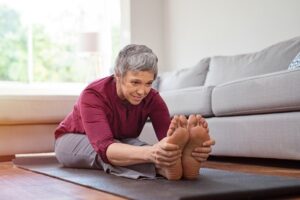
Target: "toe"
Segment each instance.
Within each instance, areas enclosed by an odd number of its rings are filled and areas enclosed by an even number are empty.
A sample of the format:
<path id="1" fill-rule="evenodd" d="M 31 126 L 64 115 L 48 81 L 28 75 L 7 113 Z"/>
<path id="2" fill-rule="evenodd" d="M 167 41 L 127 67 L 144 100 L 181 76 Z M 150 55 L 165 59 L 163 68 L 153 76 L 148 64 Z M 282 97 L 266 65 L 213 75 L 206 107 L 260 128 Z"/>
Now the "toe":
<path id="1" fill-rule="evenodd" d="M 175 115 L 172 120 L 173 124 L 174 124 L 175 128 L 178 128 L 180 124 L 180 119 L 178 115 Z"/>
<path id="2" fill-rule="evenodd" d="M 201 115 L 197 115 L 196 117 L 199 124 L 200 125 L 205 128 L 209 127 L 208 126 L 207 122 L 206 121 Z"/>
<path id="3" fill-rule="evenodd" d="M 167 132 L 167 136 L 169 136 L 173 135 L 174 131 L 175 133 L 175 128 L 172 123 L 171 123 Z"/>
<path id="4" fill-rule="evenodd" d="M 189 128 L 197 126 L 197 119 L 195 115 L 190 115 L 188 119 L 188 126 Z"/>
<path id="5" fill-rule="evenodd" d="M 177 128 L 178 126 L 177 118 L 175 115 L 171 121 L 167 134 L 167 136 L 169 136 L 173 135 L 173 134 Z"/>
<path id="6" fill-rule="evenodd" d="M 185 128 L 186 128 L 188 123 L 186 117 L 184 115 L 180 115 L 179 120 L 180 118 L 180 125 Z"/>
<path id="7" fill-rule="evenodd" d="M 204 120 L 203 127 L 208 129 L 208 123 L 205 121 Z"/>

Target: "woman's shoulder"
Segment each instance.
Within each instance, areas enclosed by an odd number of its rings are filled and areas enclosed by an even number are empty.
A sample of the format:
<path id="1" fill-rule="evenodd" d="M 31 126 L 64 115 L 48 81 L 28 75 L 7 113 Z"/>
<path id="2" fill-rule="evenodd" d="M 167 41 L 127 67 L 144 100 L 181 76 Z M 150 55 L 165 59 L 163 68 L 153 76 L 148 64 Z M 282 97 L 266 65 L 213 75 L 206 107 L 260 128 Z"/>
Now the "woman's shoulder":
<path id="1" fill-rule="evenodd" d="M 91 95 L 99 98 L 100 97 L 110 96 L 114 87 L 115 87 L 115 81 L 113 76 L 108 76 L 94 81 L 87 85 L 85 89 L 82 92 L 80 96 L 82 96 Z"/>
<path id="2" fill-rule="evenodd" d="M 99 79 L 96 80 L 87 85 L 88 86 L 84 89 L 90 89 L 99 90 L 104 89 L 108 87 L 113 84 L 114 84 L 114 76 L 112 75 L 110 76 L 109 76 Z"/>

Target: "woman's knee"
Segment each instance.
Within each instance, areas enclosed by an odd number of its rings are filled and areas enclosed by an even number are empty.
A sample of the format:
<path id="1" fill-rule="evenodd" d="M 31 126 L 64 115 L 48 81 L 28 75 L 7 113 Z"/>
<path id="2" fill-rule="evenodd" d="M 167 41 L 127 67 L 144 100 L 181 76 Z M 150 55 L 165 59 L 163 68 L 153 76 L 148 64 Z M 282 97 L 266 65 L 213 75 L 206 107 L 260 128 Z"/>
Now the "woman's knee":
<path id="1" fill-rule="evenodd" d="M 91 168 L 95 168 L 94 167 L 96 160 L 97 154 L 91 146 L 88 140 L 85 135 L 73 134 L 68 134 L 62 136 L 56 140 L 55 145 L 55 151 L 56 157 L 59 163 L 66 167 Z"/>

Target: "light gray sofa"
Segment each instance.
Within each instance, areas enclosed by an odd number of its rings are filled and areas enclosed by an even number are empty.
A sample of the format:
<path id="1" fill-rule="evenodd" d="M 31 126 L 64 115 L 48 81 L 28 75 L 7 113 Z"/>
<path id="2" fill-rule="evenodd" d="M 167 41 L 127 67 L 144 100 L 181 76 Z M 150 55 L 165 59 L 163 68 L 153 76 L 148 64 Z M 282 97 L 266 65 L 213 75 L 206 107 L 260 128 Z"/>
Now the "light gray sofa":
<path id="1" fill-rule="evenodd" d="M 202 59 L 196 66 L 160 75 L 156 82 L 157 89 L 168 105 L 171 115 L 180 114 L 200 114 L 206 117 L 208 122 L 211 136 L 217 141 L 213 149 L 212 155 L 221 156 L 249 157 L 300 160 L 300 69 L 288 70 L 288 66 L 300 51 L 300 36 L 273 45 L 255 53 L 231 56 L 216 56 Z M 156 141 L 151 123 L 147 123 L 141 135 L 141 139 L 151 143 Z"/>

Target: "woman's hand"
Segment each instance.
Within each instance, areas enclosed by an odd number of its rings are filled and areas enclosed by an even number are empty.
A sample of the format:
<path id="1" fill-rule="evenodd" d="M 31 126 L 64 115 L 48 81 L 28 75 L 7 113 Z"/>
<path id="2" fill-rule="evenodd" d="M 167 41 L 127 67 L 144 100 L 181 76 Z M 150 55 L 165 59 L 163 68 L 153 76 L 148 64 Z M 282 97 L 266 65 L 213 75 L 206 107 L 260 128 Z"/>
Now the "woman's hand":
<path id="1" fill-rule="evenodd" d="M 204 162 L 208 159 L 209 155 L 209 152 L 210 154 L 212 150 L 212 146 L 215 145 L 215 140 L 211 139 L 203 143 L 203 145 L 199 147 L 197 147 L 193 150 L 192 155 L 196 160 L 200 162 Z"/>
<path id="2" fill-rule="evenodd" d="M 181 156 L 181 151 L 178 145 L 169 143 L 167 143 L 167 137 L 166 137 L 160 141 L 152 146 L 152 150 L 151 152 L 150 159 L 158 168 L 161 167 L 169 167 L 176 164 L 176 162 Z"/>

